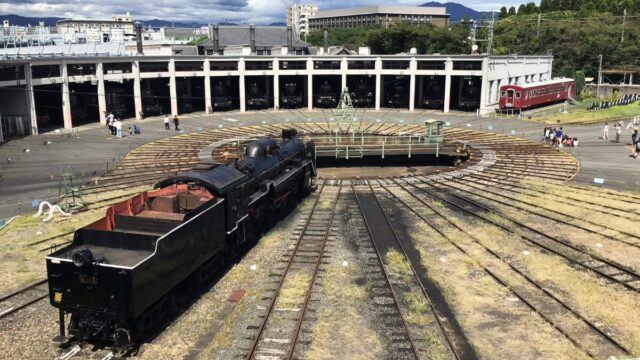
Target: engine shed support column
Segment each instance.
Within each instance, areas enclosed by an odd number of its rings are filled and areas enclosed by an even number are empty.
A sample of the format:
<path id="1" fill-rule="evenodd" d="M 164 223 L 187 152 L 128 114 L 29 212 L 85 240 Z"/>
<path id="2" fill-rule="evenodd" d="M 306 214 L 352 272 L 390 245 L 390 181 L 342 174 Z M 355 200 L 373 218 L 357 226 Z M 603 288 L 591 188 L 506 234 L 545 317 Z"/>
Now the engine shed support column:
<path id="1" fill-rule="evenodd" d="M 29 119 L 31 126 L 31 135 L 38 135 L 38 130 L 37 115 L 35 101 L 34 88 L 32 80 L 32 70 L 30 64 L 25 64 L 26 93 L 25 91 L 27 103 L 27 115 Z"/>
<path id="2" fill-rule="evenodd" d="M 410 75 L 409 98 L 409 111 L 414 111 L 415 105 L 416 74 L 417 68 L 417 62 L 415 58 L 410 59 Z"/>
<path id="3" fill-rule="evenodd" d="M 204 65 L 204 81 L 205 103 L 205 110 L 206 114 L 210 114 L 213 112 L 211 96 L 211 83 L 210 64 L 210 60 L 205 58 Z"/>
<path id="4" fill-rule="evenodd" d="M 178 107 L 177 90 L 175 70 L 175 59 L 171 59 L 169 62 L 169 77 L 170 97 L 171 111 L 172 115 L 178 115 Z"/>
<path id="5" fill-rule="evenodd" d="M 490 93 L 489 72 L 489 58 L 485 57 L 482 62 L 482 73 L 480 95 L 480 99 L 479 114 L 482 115 L 487 114 L 489 111 L 487 105 Z"/>
<path id="6" fill-rule="evenodd" d="M 134 100 L 135 116 L 137 120 L 141 120 L 143 113 L 142 107 L 141 88 L 140 69 L 140 65 L 139 61 L 134 61 L 132 65 L 132 69 L 134 77 L 133 88 L 134 96 Z"/>
<path id="7" fill-rule="evenodd" d="M 71 105 L 70 103 L 69 84 L 67 66 L 66 62 L 63 62 L 61 66 L 62 86 L 62 108 L 64 127 L 66 129 L 70 129 L 73 127 L 72 122 Z"/>
<path id="8" fill-rule="evenodd" d="M 103 66 L 103 62 L 98 62 L 96 66 L 97 88 L 98 104 L 99 116 L 99 120 L 102 125 L 106 125 L 106 120 L 107 108 L 106 101 L 105 84 Z"/>
<path id="9" fill-rule="evenodd" d="M 273 103 L 274 111 L 278 111 L 280 107 L 279 94 L 279 63 L 278 59 L 274 59 L 273 61 L 273 65 L 272 66 L 274 75 L 273 80 Z"/>
<path id="10" fill-rule="evenodd" d="M 243 58 L 238 60 L 239 80 L 239 100 L 240 112 L 246 112 L 246 100 L 245 77 L 245 62 Z"/>
<path id="11" fill-rule="evenodd" d="M 307 72 L 308 76 L 307 83 L 308 110 L 311 111 L 313 110 L 313 61 L 310 57 L 307 61 Z"/>
<path id="12" fill-rule="evenodd" d="M 341 85 L 340 94 L 346 87 L 347 89 L 347 76 L 348 66 L 348 62 L 346 58 L 341 59 Z"/>
<path id="13" fill-rule="evenodd" d="M 451 80 L 452 82 L 451 74 L 453 66 L 453 63 L 450 57 L 445 62 L 445 87 L 443 111 L 447 114 L 450 110 L 451 90 Z"/>
<path id="14" fill-rule="evenodd" d="M 381 103 L 381 94 L 383 90 L 381 84 L 381 78 L 382 62 L 380 58 L 375 59 L 375 109 L 376 111 L 380 111 Z"/>

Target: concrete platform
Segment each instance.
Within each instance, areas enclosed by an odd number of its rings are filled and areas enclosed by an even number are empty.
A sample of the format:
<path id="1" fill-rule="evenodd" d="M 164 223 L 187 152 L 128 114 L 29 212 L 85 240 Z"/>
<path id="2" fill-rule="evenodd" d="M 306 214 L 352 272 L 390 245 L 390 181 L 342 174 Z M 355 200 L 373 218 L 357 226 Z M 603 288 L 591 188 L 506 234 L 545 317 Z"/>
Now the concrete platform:
<path id="1" fill-rule="evenodd" d="M 75 183 L 79 186 L 92 176 L 99 175 L 114 167 L 125 154 L 135 147 L 147 142 L 175 135 L 175 131 L 165 131 L 161 117 L 152 117 L 140 121 L 124 120 L 122 128 L 126 129 L 135 122 L 142 130 L 142 134 L 118 139 L 110 135 L 107 128 L 99 124 L 92 124 L 78 128 L 78 137 L 71 137 L 64 134 L 48 133 L 10 141 L 0 145 L 0 218 L 6 218 L 19 213 L 35 210 L 32 204 L 33 200 L 55 199 L 58 194 L 58 176 L 69 166 L 76 175 Z M 563 126 L 566 134 L 580 138 L 580 147 L 561 149 L 577 157 L 581 164 L 580 172 L 573 181 L 592 185 L 594 177 L 604 178 L 604 187 L 620 190 L 636 190 L 640 181 L 640 161 L 630 157 L 630 133 L 625 130 L 620 144 L 598 139 L 601 134 L 601 124 Z M 451 113 L 446 115 L 440 112 L 420 110 L 413 112 L 395 109 L 384 109 L 380 112 L 359 110 L 357 115 L 367 121 L 418 124 L 429 118 L 446 120 L 453 127 L 474 129 L 517 136 L 539 142 L 545 125 L 513 118 L 490 119 L 477 117 L 466 113 Z M 282 110 L 278 112 L 267 111 L 218 113 L 210 115 L 202 113 L 184 114 L 180 116 L 182 130 L 187 133 L 214 128 L 307 121 L 328 122 L 332 117 L 331 111 Z"/>

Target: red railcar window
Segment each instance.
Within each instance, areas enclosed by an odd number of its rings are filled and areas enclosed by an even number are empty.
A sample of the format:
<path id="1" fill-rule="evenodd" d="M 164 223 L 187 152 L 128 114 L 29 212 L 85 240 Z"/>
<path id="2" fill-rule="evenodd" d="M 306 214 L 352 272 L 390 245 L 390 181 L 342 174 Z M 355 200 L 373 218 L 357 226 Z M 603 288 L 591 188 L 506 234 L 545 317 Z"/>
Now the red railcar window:
<path id="1" fill-rule="evenodd" d="M 515 94 L 516 98 L 520 98 L 521 94 L 520 92 L 516 92 L 516 96 Z"/>

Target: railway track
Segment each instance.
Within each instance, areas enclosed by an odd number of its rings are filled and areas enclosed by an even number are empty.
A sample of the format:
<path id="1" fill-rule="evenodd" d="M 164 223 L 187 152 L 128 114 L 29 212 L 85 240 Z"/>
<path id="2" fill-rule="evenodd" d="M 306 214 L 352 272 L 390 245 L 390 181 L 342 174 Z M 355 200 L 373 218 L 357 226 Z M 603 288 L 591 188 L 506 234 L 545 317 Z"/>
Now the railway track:
<path id="1" fill-rule="evenodd" d="M 247 359 L 265 358 L 280 359 L 288 359 L 292 358 L 309 303 L 309 299 L 328 243 L 336 236 L 333 226 L 335 211 L 342 187 L 335 189 L 327 189 L 324 182 L 320 186 L 318 195 L 311 209 L 300 230 L 296 232 L 297 239 L 294 247 L 290 254 L 285 255 L 285 265 L 281 274 L 274 274 L 276 279 L 271 295 L 267 295 L 269 302 L 262 322 L 258 327 L 245 357 Z M 282 291 L 292 279 L 302 280 L 304 284 L 303 298 L 282 300 Z M 279 306 L 279 302 L 283 304 L 289 304 L 293 303 L 298 307 L 288 308 Z"/>
<path id="2" fill-rule="evenodd" d="M 431 332 L 444 339 L 448 350 L 448 356 L 457 359 L 471 359 L 477 356 L 465 337 L 460 327 L 439 290 L 426 275 L 423 271 L 417 271 L 423 267 L 419 264 L 419 258 L 408 253 L 405 245 L 400 239 L 395 227 L 391 222 L 370 185 L 367 181 L 363 181 L 363 186 L 352 187 L 359 209 L 365 221 L 366 227 L 380 261 L 384 268 L 388 267 L 388 260 L 384 257 L 391 249 L 400 253 L 408 263 L 412 275 L 409 281 L 405 278 L 403 285 L 398 281 L 390 281 L 388 276 L 386 277 L 396 304 L 403 304 L 405 309 L 398 308 L 407 331 L 410 335 L 411 343 L 414 350 L 419 347 L 428 348 L 430 344 L 418 344 L 422 341 L 424 330 L 412 332 L 407 324 L 407 315 L 403 313 L 403 309 L 406 313 L 406 306 L 403 302 L 409 292 L 406 286 L 413 283 L 418 292 L 427 299 L 430 311 L 430 316 L 437 325 L 437 329 L 431 329 Z M 420 358 L 419 354 L 416 349 L 416 357 Z M 387 275 L 388 269 L 383 272 Z M 423 349 L 423 353 L 429 350 Z"/>
<path id="3" fill-rule="evenodd" d="M 421 194 L 430 199 L 437 199 L 460 211 L 484 222 L 495 226 L 519 237 L 524 241 L 544 250 L 554 253 L 586 270 L 590 271 L 607 280 L 634 291 L 640 292 L 640 276 L 632 269 L 627 266 L 605 258 L 589 250 L 539 230 L 521 222 L 506 214 L 478 203 L 467 196 L 463 196 L 455 193 L 443 185 L 434 185 L 434 182 L 416 178 L 405 179 L 405 186 L 395 179 L 394 181 L 401 186 L 416 189 Z M 498 221 L 491 217 L 487 213 L 496 215 L 504 221 Z"/>
<path id="4" fill-rule="evenodd" d="M 48 283 L 46 279 L 42 279 L 24 287 L 0 297 L 0 319 L 7 317 L 48 297 Z"/>
<path id="5" fill-rule="evenodd" d="M 474 234 L 460 226 L 436 206 L 431 205 L 419 197 L 415 193 L 395 182 L 390 186 L 383 181 L 378 181 L 378 188 L 383 190 L 384 194 L 396 203 L 401 205 L 416 218 L 426 224 L 441 237 L 471 260 L 500 285 L 506 288 L 529 308 L 537 313 L 546 321 L 588 355 L 595 358 L 607 358 L 611 356 L 630 356 L 632 352 L 613 335 L 602 329 L 598 319 L 589 319 L 571 304 L 561 299 L 549 290 L 547 285 L 533 278 L 522 265 L 516 261 L 485 245 L 483 241 Z M 421 211 L 423 207 L 436 215 L 437 219 L 423 215 Z M 462 234 L 473 242 L 467 243 L 458 239 L 457 234 Z M 519 277 L 526 282 L 514 281 L 511 277 Z"/>

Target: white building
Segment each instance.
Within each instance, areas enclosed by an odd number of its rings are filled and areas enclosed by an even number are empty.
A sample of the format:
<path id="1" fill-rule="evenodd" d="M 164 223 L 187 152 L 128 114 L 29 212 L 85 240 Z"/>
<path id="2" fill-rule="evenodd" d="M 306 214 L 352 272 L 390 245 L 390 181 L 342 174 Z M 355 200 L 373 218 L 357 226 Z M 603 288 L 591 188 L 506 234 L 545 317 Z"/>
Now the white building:
<path id="1" fill-rule="evenodd" d="M 293 4 L 287 8 L 287 25 L 292 26 L 295 32 L 298 36 L 305 35 L 309 32 L 309 18 L 316 15 L 320 8 L 316 5 L 308 4 Z"/>
<path id="2" fill-rule="evenodd" d="M 113 30 L 116 30 L 115 34 L 115 38 L 134 35 L 134 30 L 133 21 L 129 13 L 125 15 L 118 15 L 114 16 L 110 19 L 64 19 L 57 22 L 57 29 L 59 34 L 78 33 L 85 33 L 88 42 L 111 42 L 114 37 Z"/>

